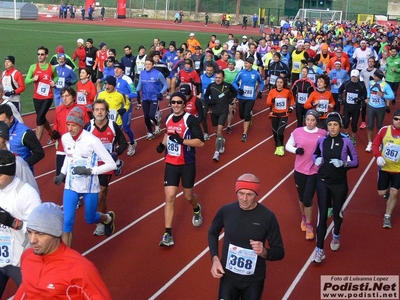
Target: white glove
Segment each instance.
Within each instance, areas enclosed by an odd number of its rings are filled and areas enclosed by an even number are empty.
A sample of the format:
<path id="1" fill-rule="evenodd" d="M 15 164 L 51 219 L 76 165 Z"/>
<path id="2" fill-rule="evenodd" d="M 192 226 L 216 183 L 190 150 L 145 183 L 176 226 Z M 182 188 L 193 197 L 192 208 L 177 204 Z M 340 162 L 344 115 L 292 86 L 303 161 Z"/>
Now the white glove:
<path id="1" fill-rule="evenodd" d="M 344 164 L 342 160 L 336 159 L 331 159 L 330 162 L 332 164 L 337 168 L 342 167 Z"/>
<path id="2" fill-rule="evenodd" d="M 317 157 L 314 163 L 316 166 L 320 166 L 322 163 L 322 157 Z"/>
<path id="3" fill-rule="evenodd" d="M 383 167 L 386 163 L 385 159 L 381 156 L 377 158 L 376 162 L 379 167 Z"/>

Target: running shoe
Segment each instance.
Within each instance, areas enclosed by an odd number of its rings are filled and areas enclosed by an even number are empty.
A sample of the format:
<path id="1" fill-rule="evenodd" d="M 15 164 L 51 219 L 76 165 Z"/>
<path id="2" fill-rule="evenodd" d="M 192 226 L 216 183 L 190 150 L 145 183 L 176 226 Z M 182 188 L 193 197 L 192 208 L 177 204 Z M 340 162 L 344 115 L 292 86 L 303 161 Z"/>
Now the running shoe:
<path id="1" fill-rule="evenodd" d="M 162 239 L 159 244 L 160 247 L 168 247 L 174 245 L 174 241 L 172 235 L 171 235 L 168 233 L 164 233 Z"/>
<path id="2" fill-rule="evenodd" d="M 391 217 L 384 217 L 383 222 L 383 228 L 392 228 Z"/>
<path id="3" fill-rule="evenodd" d="M 362 122 L 359 127 L 359 129 L 365 129 L 367 126 L 365 122 Z"/>
<path id="4" fill-rule="evenodd" d="M 307 226 L 306 229 L 306 234 L 305 236 L 306 240 L 313 240 L 315 236 L 313 231 L 313 227 L 311 226 Z"/>
<path id="5" fill-rule="evenodd" d="M 159 125 L 156 125 L 155 128 L 154 134 L 156 135 L 160 134 L 161 130 Z"/>
<path id="6" fill-rule="evenodd" d="M 217 162 L 219 162 L 219 156 L 220 152 L 219 151 L 215 151 L 215 152 L 212 159 Z"/>
<path id="7" fill-rule="evenodd" d="M 219 153 L 222 154 L 225 152 L 225 140 L 223 137 L 222 141 L 222 145 L 219 150 Z"/>
<path id="8" fill-rule="evenodd" d="M 279 146 L 278 148 L 278 152 L 277 155 L 280 156 L 284 156 L 285 151 L 284 153 L 284 147 L 283 146 Z"/>
<path id="9" fill-rule="evenodd" d="M 196 214 L 195 212 L 194 215 L 192 219 L 192 222 L 193 226 L 197 227 L 201 226 L 203 222 L 203 218 L 201 212 L 201 208 L 200 204 L 198 204 L 199 210 Z"/>
<path id="10" fill-rule="evenodd" d="M 166 98 L 166 100 L 170 100 L 171 98 L 171 97 L 170 93 L 167 93 Z"/>
<path id="11" fill-rule="evenodd" d="M 115 229 L 115 213 L 113 211 L 109 211 L 108 214 L 110 215 L 111 219 L 112 220 L 108 223 L 104 223 L 105 227 L 104 229 L 104 233 L 106 236 L 110 236 L 114 233 Z"/>
<path id="12" fill-rule="evenodd" d="M 330 247 L 332 251 L 337 251 L 339 249 L 340 245 L 340 235 L 335 235 L 332 230 L 332 236 L 333 236 L 332 240 L 330 244 Z"/>
<path id="13" fill-rule="evenodd" d="M 153 133 L 147 133 L 146 140 L 153 140 L 155 137 Z"/>
<path id="14" fill-rule="evenodd" d="M 391 102 L 393 107 L 394 106 L 396 105 L 396 99 L 393 99 Z"/>
<path id="15" fill-rule="evenodd" d="M 204 141 L 210 140 L 209 134 L 208 133 L 204 133 L 203 137 L 204 139 Z"/>
<path id="16" fill-rule="evenodd" d="M 317 247 L 316 247 L 314 251 L 313 258 L 313 262 L 317 263 L 321 263 L 323 259 L 324 260 L 325 259 L 325 255 L 324 250 Z"/>
<path id="17" fill-rule="evenodd" d="M 305 232 L 307 227 L 306 226 L 306 221 L 302 219 L 300 227 L 303 232 Z"/>
<path id="18" fill-rule="evenodd" d="M 372 150 L 372 142 L 369 142 L 365 150 L 367 152 L 371 152 Z"/>
<path id="19" fill-rule="evenodd" d="M 105 233 L 105 225 L 102 223 L 98 223 L 94 232 L 93 233 L 94 236 L 103 236 Z"/>
<path id="20" fill-rule="evenodd" d="M 114 175 L 117 176 L 121 175 L 122 173 L 122 168 L 124 164 L 124 161 L 120 160 L 117 160 L 120 162 L 117 164 L 117 168 L 118 169 L 114 170 Z"/>
<path id="21" fill-rule="evenodd" d="M 278 155 L 279 151 L 279 147 L 276 147 L 274 154 L 274 155 Z"/>
<path id="22" fill-rule="evenodd" d="M 82 205 L 83 200 L 83 196 L 81 195 L 80 195 L 76 206 L 76 210 L 78 210 Z"/>
<path id="23" fill-rule="evenodd" d="M 247 134 L 242 134 L 241 142 L 247 142 Z"/>
<path id="24" fill-rule="evenodd" d="M 353 136 L 351 136 L 350 139 L 354 146 L 356 146 L 356 138 Z"/>
<path id="25" fill-rule="evenodd" d="M 327 215 L 327 219 L 328 218 L 332 217 L 333 213 L 333 207 L 328 207 Z"/>
<path id="26" fill-rule="evenodd" d="M 134 109 L 139 110 L 142 108 L 141 104 L 137 104 L 136 108 Z"/>
<path id="27" fill-rule="evenodd" d="M 133 144 L 129 144 L 128 146 L 127 155 L 129 156 L 133 156 L 135 154 L 137 145 L 137 141 L 135 140 Z"/>
<path id="28" fill-rule="evenodd" d="M 227 132 L 228 134 L 232 134 L 233 131 L 231 126 L 228 126 L 227 128 Z"/>
<path id="29" fill-rule="evenodd" d="M 162 112 L 161 110 L 157 110 L 157 112 L 155 114 L 155 118 L 157 121 L 157 125 L 160 126 L 159 122 L 160 124 L 162 117 Z"/>

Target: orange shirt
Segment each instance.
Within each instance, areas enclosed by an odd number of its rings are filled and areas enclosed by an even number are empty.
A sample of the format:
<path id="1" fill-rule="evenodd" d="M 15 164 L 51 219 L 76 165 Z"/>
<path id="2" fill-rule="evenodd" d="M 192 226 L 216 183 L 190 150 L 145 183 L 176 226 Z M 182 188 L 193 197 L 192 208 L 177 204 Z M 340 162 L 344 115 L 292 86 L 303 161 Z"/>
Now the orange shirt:
<path id="1" fill-rule="evenodd" d="M 188 49 L 193 55 L 195 52 L 195 50 L 196 46 L 200 46 L 201 48 L 201 45 L 197 39 L 193 38 L 194 39 L 189 38 L 187 41 Z"/>
<path id="2" fill-rule="evenodd" d="M 323 92 L 316 90 L 310 94 L 310 95 L 304 105 L 305 110 L 306 109 L 310 109 L 312 108 L 316 110 L 320 113 L 320 119 L 326 119 L 327 115 L 329 112 L 329 108 L 333 108 L 335 105 L 335 101 L 332 94 L 328 89 Z"/>
<path id="3" fill-rule="evenodd" d="M 294 97 L 290 89 L 284 88 L 280 91 L 279 91 L 275 88 L 269 92 L 266 102 L 267 106 L 271 107 L 271 112 L 274 113 L 270 116 L 272 117 L 276 117 L 277 113 L 280 117 L 286 116 L 288 115 L 288 111 L 290 107 L 294 106 Z M 274 99 L 275 101 L 272 100 Z"/>
<path id="4" fill-rule="evenodd" d="M 341 63 L 341 69 L 346 70 L 349 74 L 350 70 L 350 62 L 348 58 L 348 55 L 347 57 L 343 55 L 345 53 L 342 53 L 342 55 L 340 59 Z M 338 57 L 337 56 L 333 56 L 329 61 L 326 68 L 326 71 L 329 75 L 329 73 L 333 68 L 334 70 L 334 64 L 338 59 Z"/>

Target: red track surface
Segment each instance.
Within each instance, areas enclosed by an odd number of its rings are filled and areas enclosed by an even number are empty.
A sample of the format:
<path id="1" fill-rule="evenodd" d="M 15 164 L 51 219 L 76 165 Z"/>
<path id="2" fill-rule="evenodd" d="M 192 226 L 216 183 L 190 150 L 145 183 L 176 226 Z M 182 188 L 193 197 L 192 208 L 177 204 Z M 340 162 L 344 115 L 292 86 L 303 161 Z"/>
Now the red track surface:
<path id="1" fill-rule="evenodd" d="M 210 272 L 211 263 L 207 247 L 207 231 L 217 210 L 224 204 L 235 201 L 234 182 L 240 174 L 247 172 L 255 173 L 261 180 L 260 198 L 276 215 L 280 224 L 286 253 L 285 258 L 281 261 L 267 263 L 267 276 L 263 299 L 282 299 L 298 275 L 291 293 L 287 294 L 288 299 L 320 299 L 320 275 L 399 275 L 400 261 L 397 253 L 400 248 L 400 217 L 397 209 L 392 217 L 394 229 L 383 229 L 382 224 L 385 202 L 376 192 L 376 182 L 377 168 L 371 154 L 364 152 L 366 144 L 366 131 L 359 131 L 357 148 L 360 160 L 360 168 L 349 171 L 350 201 L 345 211 L 340 250 L 335 254 L 329 249 L 330 233 L 326 243 L 326 258 L 321 265 L 311 264 L 305 266 L 315 246 L 315 241 L 306 241 L 303 233 L 300 229 L 300 217 L 296 191 L 291 173 L 295 156 L 287 153 L 283 158 L 274 156 L 274 145 L 270 123 L 264 99 L 256 101 L 254 123 L 250 130 L 248 143 L 241 143 L 242 123 L 235 124 L 233 135 L 226 135 L 226 150 L 219 163 L 212 161 L 215 137 L 197 152 L 197 181 L 195 191 L 203 208 L 204 224 L 198 229 L 191 225 L 192 209 L 180 195 L 175 205 L 176 212 L 173 227 L 175 246 L 168 249 L 157 247 L 164 230 L 163 205 L 164 201 L 163 182 L 164 163 L 161 155 L 156 153 L 155 147 L 162 140 L 161 135 L 152 141 L 145 141 L 145 129 L 142 111 L 135 111 L 132 127 L 138 140 L 137 152 L 134 157 L 122 156 L 125 163 L 122 176 L 113 178 L 108 197 L 108 207 L 116 212 L 116 233 L 109 238 L 92 236 L 94 226 L 84 223 L 82 207 L 77 213 L 73 247 L 82 253 L 98 267 L 114 299 L 200 299 L 217 299 L 218 280 L 212 278 Z M 62 187 L 57 187 L 53 184 L 55 147 L 46 147 L 46 157 L 35 169 L 43 200 L 62 204 Z M 285 141 L 294 127 L 295 116 L 291 115 Z M 34 115 L 24 116 L 27 126 L 34 127 Z M 8 296 L 15 292 L 15 287 L 9 283 Z M 164 109 L 164 120 L 168 110 L 165 100 L 161 105 Z M 54 111 L 48 115 L 52 121 Z M 314 225 L 316 221 L 317 209 L 315 209 Z M 391 122 L 387 116 L 385 124 Z M 235 122 L 240 122 L 236 115 Z"/>

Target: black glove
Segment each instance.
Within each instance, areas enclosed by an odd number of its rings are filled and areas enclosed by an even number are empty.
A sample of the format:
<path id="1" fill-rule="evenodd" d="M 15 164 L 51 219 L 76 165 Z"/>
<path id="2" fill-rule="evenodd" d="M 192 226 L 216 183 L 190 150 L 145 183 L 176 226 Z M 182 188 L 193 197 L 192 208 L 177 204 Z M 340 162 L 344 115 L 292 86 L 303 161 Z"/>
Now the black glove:
<path id="1" fill-rule="evenodd" d="M 8 91 L 3 94 L 8 97 L 11 96 L 15 95 L 15 91 Z"/>
<path id="2" fill-rule="evenodd" d="M 303 60 L 305 59 L 301 60 L 301 63 L 306 64 L 307 64 L 307 60 Z"/>
<path id="3" fill-rule="evenodd" d="M 388 106 L 387 105 L 385 109 L 386 113 L 390 113 L 391 111 L 390 107 Z"/>
<path id="4" fill-rule="evenodd" d="M 53 182 L 58 186 L 63 182 L 66 176 L 66 175 L 62 173 L 61 172 L 58 176 L 54 177 Z"/>
<path id="5" fill-rule="evenodd" d="M 290 113 L 292 113 L 294 108 L 291 106 L 288 111 Z"/>
<path id="6" fill-rule="evenodd" d="M 244 90 L 240 88 L 237 90 L 237 91 L 239 95 L 243 95 L 244 94 Z"/>
<path id="7" fill-rule="evenodd" d="M 340 96 L 338 96 L 338 102 L 341 104 L 343 104 L 343 98 Z M 355 102 L 357 102 L 357 99 L 354 99 Z"/>
<path id="8" fill-rule="evenodd" d="M 126 109 L 124 108 L 122 108 L 117 111 L 120 116 L 122 117 L 123 115 L 126 111 Z"/>
<path id="9" fill-rule="evenodd" d="M 192 84 L 196 84 L 195 80 L 192 78 L 190 78 L 190 83 Z"/>
<path id="10" fill-rule="evenodd" d="M 159 154 L 160 153 L 164 152 L 165 148 L 165 146 L 161 141 L 158 146 L 157 144 L 156 150 Z"/>
<path id="11" fill-rule="evenodd" d="M 298 155 L 303 155 L 304 153 L 304 148 L 299 147 L 298 149 L 297 147 L 295 153 Z"/>
<path id="12" fill-rule="evenodd" d="M 74 167 L 72 170 L 73 175 L 84 175 L 88 176 L 92 174 L 92 169 L 81 166 L 76 166 L 78 167 Z"/>
<path id="13" fill-rule="evenodd" d="M 65 83 L 67 86 L 71 86 L 72 84 L 70 80 L 66 80 Z"/>
<path id="14" fill-rule="evenodd" d="M 0 206 L 0 223 L 6 226 L 11 227 L 13 228 L 13 224 L 15 219 L 10 213 L 6 211 L 2 208 Z"/>
<path id="15" fill-rule="evenodd" d="M 60 135 L 58 131 L 57 130 L 53 130 L 51 135 L 51 139 L 54 140 L 56 140 L 60 138 Z"/>
<path id="16" fill-rule="evenodd" d="M 272 98 L 271 103 L 275 103 L 276 98 Z"/>
<path id="17" fill-rule="evenodd" d="M 157 96 L 157 100 L 163 100 L 163 94 L 162 93 L 158 93 Z"/>
<path id="18" fill-rule="evenodd" d="M 262 97 L 262 91 L 259 91 L 257 94 L 257 98 L 261 99 Z"/>
<path id="19" fill-rule="evenodd" d="M 169 136 L 169 140 L 173 141 L 174 142 L 182 145 L 184 140 L 181 136 L 180 138 L 180 136 L 175 130 L 175 133 Z"/>

